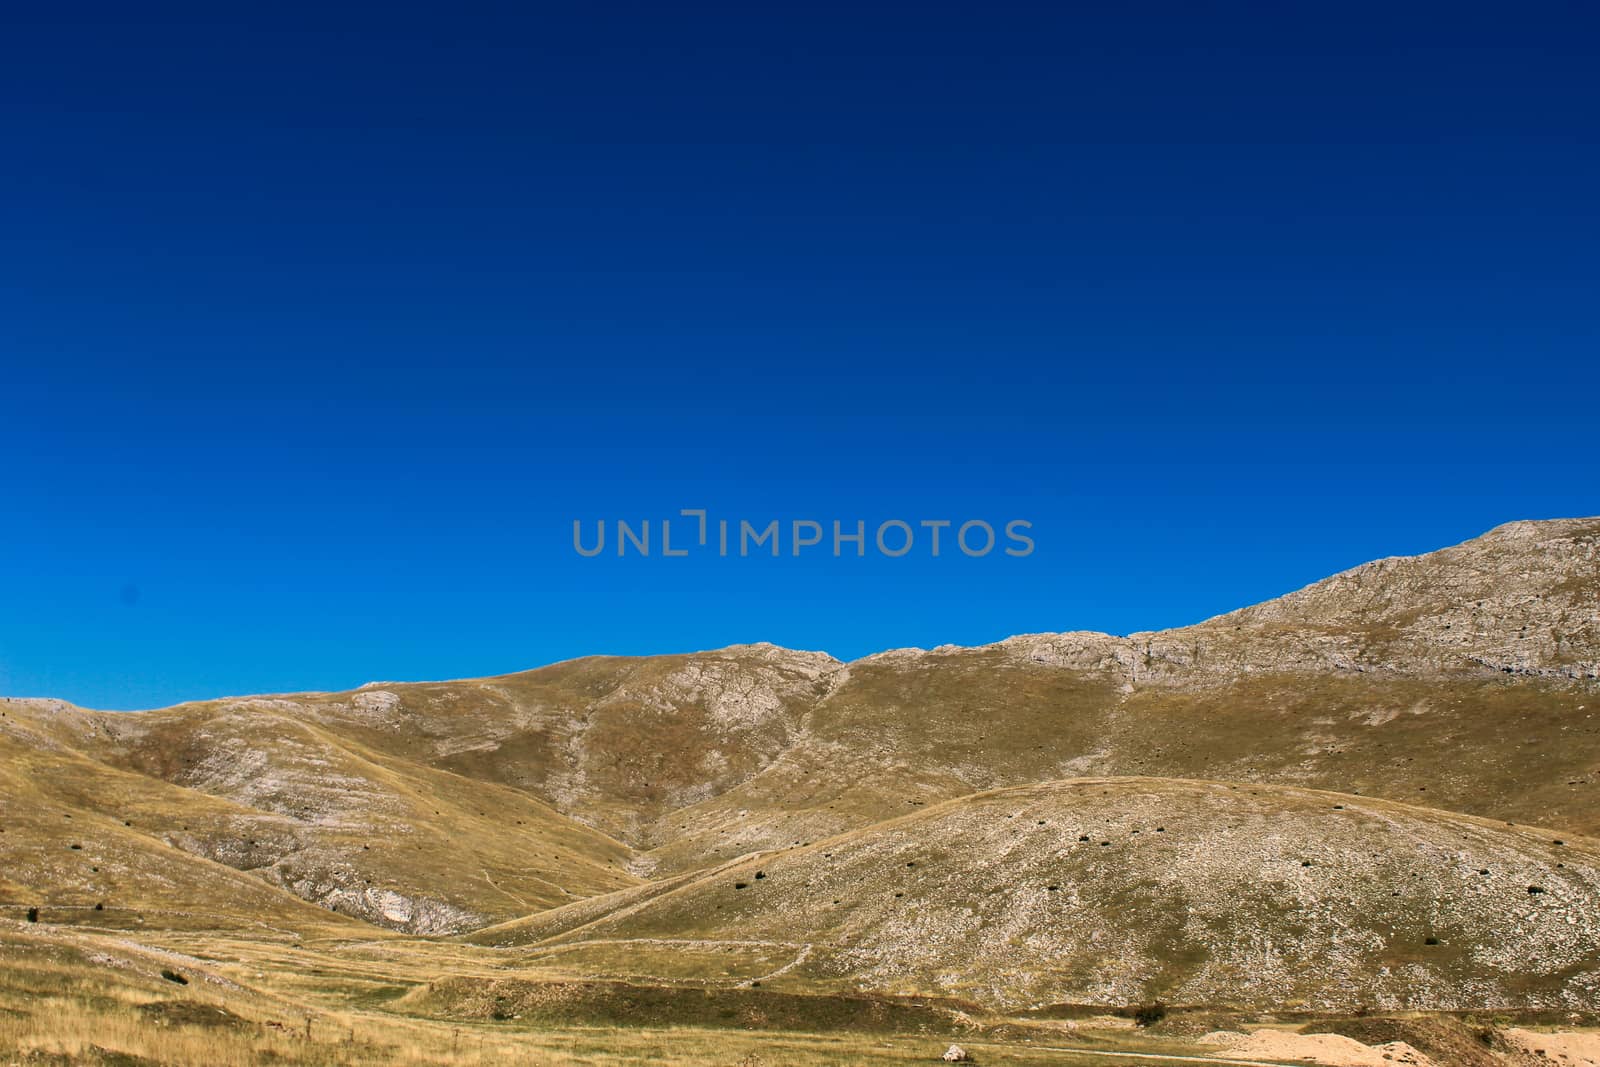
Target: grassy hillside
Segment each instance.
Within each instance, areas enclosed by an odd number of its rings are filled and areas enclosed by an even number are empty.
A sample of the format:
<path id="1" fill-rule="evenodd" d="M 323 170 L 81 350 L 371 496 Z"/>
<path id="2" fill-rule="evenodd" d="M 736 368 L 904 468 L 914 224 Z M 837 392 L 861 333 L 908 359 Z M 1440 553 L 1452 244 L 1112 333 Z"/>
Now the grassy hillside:
<path id="1" fill-rule="evenodd" d="M 42 922 L 131 930 L 176 929 L 287 933 L 297 937 L 371 929 L 364 924 L 311 904 L 259 878 L 198 855 L 198 849 L 180 847 L 212 832 L 252 832 L 255 813 L 219 799 L 189 796 L 144 777 L 107 768 L 77 754 L 17 743 L 15 735 L 0 734 L 0 916 L 21 920 L 31 912 Z"/>
<path id="2" fill-rule="evenodd" d="M 518 791 L 401 761 L 307 721 L 265 708 L 200 706 L 129 716 L 86 713 L 12 703 L 5 707 L 12 730 L 0 737 L 11 758 L 0 779 L 9 831 L 0 841 L 8 856 L 9 904 L 67 895 L 88 899 L 109 894 L 108 906 L 135 899 L 214 900 L 216 893 L 164 888 L 169 864 L 185 865 L 248 885 L 258 897 L 267 886 L 380 926 L 430 934 L 466 929 L 638 882 L 626 869 L 632 854 L 625 846 Z M 86 857 L 114 847 L 131 854 L 124 863 L 62 865 L 70 834 L 78 834 Z"/>
<path id="3" fill-rule="evenodd" d="M 1396 677 L 1357 673 L 1245 675 L 1223 684 L 1121 687 L 1113 677 L 1030 662 L 992 649 L 959 650 L 855 664 L 808 718 L 805 734 L 769 768 L 727 792 L 658 821 L 640 840 L 661 873 L 691 869 L 750 851 L 792 846 L 986 788 L 1081 775 L 1140 775 L 1299 785 L 1375 796 L 1505 820 L 1557 826 L 1576 832 L 1600 832 L 1600 692 L 1570 683 L 1499 675 Z"/>
<path id="4" fill-rule="evenodd" d="M 1118 1005 L 1160 999 L 1179 1004 L 1317 1008 L 1583 1007 L 1600 994 L 1600 848 L 1595 842 L 1363 798 L 1287 788 L 1155 779 L 1109 778 L 1046 783 L 978 794 L 828 840 L 748 859 L 662 892 L 633 890 L 471 935 L 476 944 L 531 945 L 531 956 L 598 973 L 650 964 L 662 980 L 760 981 L 767 988 L 937 993 L 1010 1009 L 1064 1003 Z M 747 966 L 726 977 L 709 967 Z"/>

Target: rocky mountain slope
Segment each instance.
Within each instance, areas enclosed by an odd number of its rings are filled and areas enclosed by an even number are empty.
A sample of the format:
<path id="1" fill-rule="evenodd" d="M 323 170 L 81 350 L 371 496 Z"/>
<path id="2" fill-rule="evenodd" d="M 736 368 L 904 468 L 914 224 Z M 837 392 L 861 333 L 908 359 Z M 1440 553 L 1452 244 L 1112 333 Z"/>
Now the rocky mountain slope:
<path id="1" fill-rule="evenodd" d="M 0 777 L 0 866 L 19 887 L 0 897 L 0 908 L 45 905 L 60 919 L 64 908 L 150 911 L 177 900 L 188 906 L 238 900 L 238 893 L 197 889 L 216 881 L 276 892 L 299 907 L 302 901 L 388 928 L 432 934 L 459 931 L 638 882 L 627 870 L 632 850 L 519 791 L 398 760 L 261 701 L 133 715 L 90 714 L 49 701 L 0 703 L 0 751 L 7 769 Z M 59 863 L 113 852 L 126 853 L 119 864 Z M 195 878 L 173 881 L 176 871 L 192 871 Z"/>
<path id="2" fill-rule="evenodd" d="M 1086 632 L 1019 636 L 999 644 L 1013 654 L 1056 666 L 1110 673 L 1131 685 L 1198 685 L 1257 672 L 1376 672 L 1411 675 L 1499 673 L 1592 681 L 1600 678 L 1600 518 L 1508 523 L 1460 545 L 1414 557 L 1395 557 L 1366 563 L 1287 595 L 1183 628 L 1118 637 Z"/>
<path id="3" fill-rule="evenodd" d="M 850 665 L 846 679 L 811 713 L 804 738 L 760 774 L 657 825 L 635 842 L 664 873 L 748 851 L 792 845 L 978 790 L 1062 777 L 1131 774 L 1293 784 L 1382 796 L 1490 817 L 1594 831 L 1600 827 L 1600 699 L 1590 684 L 1484 673 L 1443 676 L 1376 675 L 1358 672 L 1260 672 L 1190 687 L 1163 684 L 1125 688 L 1112 676 L 1039 664 L 992 649 L 954 650 Z"/>
<path id="4" fill-rule="evenodd" d="M 669 980 L 690 980 L 704 971 L 691 953 L 651 951 L 652 946 L 722 947 L 724 960 L 760 955 L 763 985 L 779 989 L 837 988 L 885 993 L 929 991 L 1013 1009 L 1065 1004 L 1121 1005 L 1159 998 L 1171 1003 L 1266 1007 L 1292 1004 L 1315 1010 L 1583 1007 L 1600 995 L 1600 844 L 1382 801 L 1298 789 L 1145 778 L 1100 778 L 1036 784 L 969 796 L 804 847 L 755 856 L 675 884 L 628 890 L 472 935 L 482 945 L 537 945 L 536 956 L 596 970 L 618 965 Z"/>
<path id="5" fill-rule="evenodd" d="M 962 805 L 999 818 L 978 795 L 1072 779 L 1141 779 L 1140 805 L 1189 805 L 1245 824 L 1277 805 L 1294 849 L 1308 852 L 1325 832 L 1331 870 L 1360 869 L 1361 845 L 1344 822 L 1309 818 L 1304 788 L 1350 794 L 1345 810 L 1370 810 L 1368 850 L 1395 864 L 1485 829 L 1463 815 L 1498 820 L 1503 834 L 1485 846 L 1515 878 L 1542 883 L 1534 840 L 1600 832 L 1600 519 L 1510 524 L 1450 550 L 1367 564 L 1275 600 L 1174 631 L 1124 636 L 1078 633 L 1016 637 L 987 647 L 889 651 L 851 663 L 763 644 L 657 658 L 592 657 L 502 677 L 439 683 L 373 683 L 354 691 L 216 700 L 145 713 L 97 713 L 42 699 L 0 701 L 0 913 L 44 905 L 66 922 L 106 923 L 112 915 L 198 913 L 194 900 L 250 901 L 192 921 L 224 926 L 269 911 L 287 930 L 339 922 L 426 935 L 459 933 L 529 916 L 569 916 L 627 893 L 698 900 L 697 879 L 754 852 L 811 855 L 821 842 L 883 831 L 887 820 L 942 814 L 925 832 L 950 838 L 943 869 L 994 880 Z M 1466 962 L 1441 964 L 1460 945 L 1482 941 L 1492 909 L 1458 916 L 1466 934 L 1417 960 L 1384 961 L 1375 932 L 1338 909 L 1364 897 L 1330 881 L 1306 899 L 1327 922 L 1306 935 L 1354 937 L 1349 965 L 1380 989 L 1401 973 L 1437 998 L 1507 996 L 1513 980 L 1476 947 Z M 1245 925 L 1217 929 L 1223 970 L 1149 971 L 1159 940 L 1133 946 L 1103 990 L 1043 970 L 1024 997 L 1130 995 L 1134 988 L 1208 997 L 1249 957 L 1289 967 L 1278 941 L 1242 946 Z M 853 956 L 823 953 L 789 972 L 834 981 L 996 994 L 971 976 L 953 978 L 931 957 L 897 977 L 872 962 L 894 923 L 865 904 Z M 1491 902 L 1477 881 L 1441 875 L 1418 885 L 1419 900 Z M 1196 905 L 1157 880 L 1125 898 L 1153 916 Z M 904 892 L 931 916 L 956 889 L 924 873 Z M 1081 793 L 1051 785 L 1047 826 L 1093 808 Z M 1058 876 L 1115 895 L 1114 871 L 1068 866 Z M 795 938 L 776 927 L 745 970 L 756 975 Z M 1547 982 L 1516 977 L 1523 1003 L 1558 1003 Z M 1247 790 L 1218 808 L 1213 787 L 1150 780 L 1222 780 Z M 1030 933 L 1043 953 L 1086 962 L 1088 951 Z M 1226 856 L 1225 842 L 1173 814 L 1167 821 Z M 1268 858 L 1249 851 L 1232 860 L 1266 878 Z M 104 831 L 90 840 L 66 840 L 72 824 Z M 1589 965 L 1560 958 L 1573 982 Z M 80 863 L 96 847 L 117 863 Z M 1556 827 L 1530 837 L 1508 823 Z"/>

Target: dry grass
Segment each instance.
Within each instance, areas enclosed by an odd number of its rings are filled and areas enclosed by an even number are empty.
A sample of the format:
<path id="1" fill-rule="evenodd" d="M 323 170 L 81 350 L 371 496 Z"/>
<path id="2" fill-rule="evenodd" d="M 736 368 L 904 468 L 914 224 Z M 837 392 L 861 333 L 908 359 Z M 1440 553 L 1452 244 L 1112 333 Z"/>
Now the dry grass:
<path id="1" fill-rule="evenodd" d="M 1012 1020 L 999 1030 L 891 1017 L 881 1030 L 833 1029 L 825 1016 L 789 1029 L 742 1020 L 700 1025 L 579 1011 L 567 1018 L 519 1019 L 416 1014 L 401 989 L 420 989 L 441 971 L 488 979 L 494 953 L 469 946 L 392 940 L 300 946 L 244 940 L 231 935 L 176 934 L 137 943 L 116 932 L 0 923 L 0 1064 L 115 1064 L 121 1067 L 237 1067 L 270 1063 L 324 1065 L 541 1065 L 660 1064 L 669 1067 L 810 1067 L 933 1062 L 952 1040 L 982 1048 L 981 1062 L 1022 1065 L 1059 1063 L 1118 1064 L 1127 1060 L 1034 1051 L 1025 1040 L 1149 1051 L 1185 1050 L 1169 1038 L 1130 1034 L 1125 1029 L 1067 1039 L 1044 1023 Z M 161 977 L 164 970 L 184 976 L 185 985 Z M 515 972 L 533 979 L 540 973 L 523 967 Z M 650 996 L 642 986 L 631 996 Z"/>
<path id="2" fill-rule="evenodd" d="M 26 1011 L 0 1014 L 0 1055 L 9 1054 L 26 1064 L 60 1063 L 115 1064 L 124 1067 L 252 1067 L 269 1062 L 327 1067 L 530 1065 L 545 1067 L 648 1064 L 664 1067 L 852 1067 L 867 1064 L 925 1063 L 935 1061 L 948 1042 L 928 1035 L 856 1035 L 686 1028 L 568 1028 L 536 1031 L 441 1023 L 359 1013 L 324 1013 L 289 1023 L 248 1018 L 193 1000 L 162 1001 L 100 993 L 88 998 L 78 993 L 34 998 Z M 1110 1066 L 1126 1059 L 1053 1053 L 985 1041 L 981 1062 L 1019 1065 L 1069 1063 Z"/>
<path id="3" fill-rule="evenodd" d="M 534 982 L 542 973 L 525 965 L 498 971 L 504 955 L 466 945 L 393 939 L 300 946 L 242 940 L 236 936 L 177 933 L 137 943 L 118 932 L 0 923 L 0 1064 L 114 1064 L 120 1067 L 230 1067 L 249 1064 L 375 1065 L 602 1065 L 657 1064 L 673 1067 L 848 1067 L 855 1065 L 933 1063 L 952 1040 L 975 1052 L 979 1063 L 1012 1065 L 1083 1064 L 1096 1067 L 1161 1060 L 1126 1059 L 1126 1053 L 1206 1056 L 1214 1050 L 1192 1041 L 1201 1032 L 1274 1023 L 1271 1017 L 1174 1013 L 1160 1027 L 1140 1031 L 1131 1022 L 1083 1012 L 1052 1016 L 950 1018 L 937 1025 L 902 1013 L 882 1020 L 882 1029 L 836 1029 L 824 1014 L 796 1023 L 740 1019 L 697 1025 L 641 1015 L 525 1014 L 495 1018 L 467 1013 L 426 1016 L 399 989 L 425 990 L 441 971 L 488 980 L 509 973 Z M 1476 1028 L 1420 1018 L 1408 1021 L 1359 1020 L 1360 1025 L 1403 1025 L 1406 1037 L 1470 1040 Z M 648 1007 L 650 990 L 635 987 L 628 1002 Z M 161 977 L 162 969 L 186 975 L 186 985 Z M 1337 1029 L 1346 1022 L 1324 1022 L 1318 1030 Z M 1463 1067 L 1471 1060 L 1439 1059 Z M 1556 1021 L 1528 1016 L 1527 1023 Z"/>

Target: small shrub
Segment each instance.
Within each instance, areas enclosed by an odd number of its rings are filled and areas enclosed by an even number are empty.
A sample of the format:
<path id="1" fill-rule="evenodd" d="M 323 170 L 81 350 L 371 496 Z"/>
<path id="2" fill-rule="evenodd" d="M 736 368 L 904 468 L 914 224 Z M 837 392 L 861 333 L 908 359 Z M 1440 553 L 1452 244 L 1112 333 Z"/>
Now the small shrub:
<path id="1" fill-rule="evenodd" d="M 1158 1001 L 1141 1005 L 1134 1009 L 1133 1018 L 1136 1025 L 1140 1027 L 1149 1027 L 1159 1022 L 1167 1016 L 1167 1009 L 1163 1002 Z"/>

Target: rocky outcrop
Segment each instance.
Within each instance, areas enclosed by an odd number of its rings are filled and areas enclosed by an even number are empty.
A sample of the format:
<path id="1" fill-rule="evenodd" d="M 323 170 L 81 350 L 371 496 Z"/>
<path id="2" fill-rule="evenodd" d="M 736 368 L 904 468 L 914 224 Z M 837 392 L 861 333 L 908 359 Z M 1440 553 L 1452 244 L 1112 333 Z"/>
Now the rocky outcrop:
<path id="1" fill-rule="evenodd" d="M 340 913 L 356 917 L 378 926 L 417 935 L 449 935 L 462 933 L 483 926 L 486 917 L 437 899 L 403 894 L 389 889 L 353 886 L 349 882 L 358 881 L 351 872 L 346 872 L 346 879 L 308 878 L 279 882 L 296 895 Z"/>
<path id="2" fill-rule="evenodd" d="M 1183 628 L 1118 636 L 1081 632 L 1018 636 L 997 646 L 1031 661 L 1077 670 L 1110 672 L 1132 685 L 1180 685 L 1266 672 L 1495 673 L 1588 681 L 1600 679 L 1600 519 L 1509 523 L 1462 545 L 1414 557 L 1396 557 L 1367 563 L 1276 599 Z"/>

